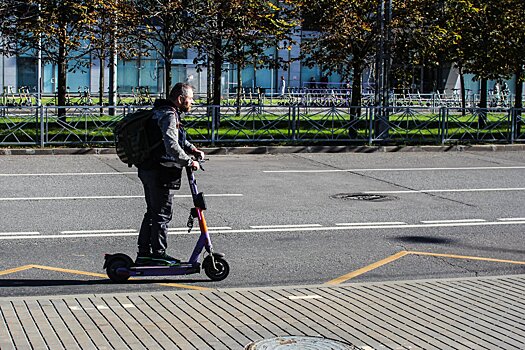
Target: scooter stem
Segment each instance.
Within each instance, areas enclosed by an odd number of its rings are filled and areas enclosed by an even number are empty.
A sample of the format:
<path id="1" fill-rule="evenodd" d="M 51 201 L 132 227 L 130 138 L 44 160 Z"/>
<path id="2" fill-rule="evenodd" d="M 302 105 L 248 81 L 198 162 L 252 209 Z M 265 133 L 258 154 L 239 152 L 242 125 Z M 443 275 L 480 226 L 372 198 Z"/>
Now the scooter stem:
<path id="1" fill-rule="evenodd" d="M 197 261 L 202 249 L 206 249 L 209 254 L 213 254 L 213 250 L 212 245 L 203 211 L 204 211 L 205 207 L 201 208 L 199 203 L 204 203 L 203 195 L 198 193 L 197 184 L 191 167 L 187 167 L 186 169 L 191 192 L 196 211 L 199 224 L 200 231 L 201 233 L 189 261 L 193 263 Z"/>

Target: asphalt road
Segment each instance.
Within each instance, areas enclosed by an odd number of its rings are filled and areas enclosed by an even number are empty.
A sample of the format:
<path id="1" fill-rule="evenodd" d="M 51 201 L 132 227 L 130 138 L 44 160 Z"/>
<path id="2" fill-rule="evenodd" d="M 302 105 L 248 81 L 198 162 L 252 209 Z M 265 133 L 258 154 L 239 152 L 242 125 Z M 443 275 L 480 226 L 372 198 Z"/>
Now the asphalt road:
<path id="1" fill-rule="evenodd" d="M 525 224 L 525 152 L 371 153 L 211 156 L 205 171 L 196 173 L 200 190 L 205 193 L 208 209 L 205 214 L 216 251 L 224 252 L 231 267 L 230 277 L 220 282 L 210 282 L 204 274 L 181 277 L 134 280 L 121 285 L 111 283 L 104 275 L 102 268 L 104 253 L 123 252 L 135 258 L 136 236 L 145 208 L 141 185 L 134 168 L 128 168 L 113 155 L 37 156 L 0 156 L 0 296 L 101 293 L 194 288 L 241 287 L 378 281 L 516 274 L 525 272 L 525 246 L 523 242 L 523 228 Z M 191 205 L 188 187 L 185 182 L 177 193 L 169 239 L 169 253 L 184 259 L 190 255 L 197 238 L 197 228 L 189 235 L 184 230 Z"/>

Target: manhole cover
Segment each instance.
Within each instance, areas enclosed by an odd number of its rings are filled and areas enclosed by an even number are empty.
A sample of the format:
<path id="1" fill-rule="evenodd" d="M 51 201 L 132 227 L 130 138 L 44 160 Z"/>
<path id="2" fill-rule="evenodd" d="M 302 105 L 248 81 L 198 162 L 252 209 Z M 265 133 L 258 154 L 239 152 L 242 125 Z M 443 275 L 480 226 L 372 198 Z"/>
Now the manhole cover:
<path id="1" fill-rule="evenodd" d="M 355 193 L 340 193 L 333 195 L 329 197 L 334 199 L 353 200 L 374 201 L 384 201 L 392 199 L 392 197 L 377 194 Z"/>
<path id="2" fill-rule="evenodd" d="M 351 344 L 330 339 L 318 337 L 296 336 L 285 336 L 268 339 L 265 339 L 248 344 L 245 348 L 245 350 L 269 350 L 276 349 L 281 350 L 290 349 L 313 350 L 359 350 L 359 348 Z"/>

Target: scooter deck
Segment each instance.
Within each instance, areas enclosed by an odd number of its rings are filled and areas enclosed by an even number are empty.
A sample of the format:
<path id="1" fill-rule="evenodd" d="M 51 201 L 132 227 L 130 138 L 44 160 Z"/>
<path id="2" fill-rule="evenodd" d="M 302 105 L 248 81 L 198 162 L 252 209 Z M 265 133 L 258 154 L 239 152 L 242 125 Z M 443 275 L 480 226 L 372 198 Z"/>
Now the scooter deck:
<path id="1" fill-rule="evenodd" d="M 128 269 L 127 267 L 117 268 L 116 273 L 127 273 L 131 276 L 154 276 L 177 275 L 183 275 L 196 273 L 200 273 L 200 263 L 193 264 L 189 263 L 182 263 L 175 266 L 130 266 Z"/>

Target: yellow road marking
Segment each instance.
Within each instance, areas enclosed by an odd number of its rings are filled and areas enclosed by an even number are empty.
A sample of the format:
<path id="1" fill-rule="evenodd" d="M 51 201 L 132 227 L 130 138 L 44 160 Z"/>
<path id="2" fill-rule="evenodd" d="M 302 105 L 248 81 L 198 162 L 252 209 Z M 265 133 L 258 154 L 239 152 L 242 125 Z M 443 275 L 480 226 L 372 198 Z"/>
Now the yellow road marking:
<path id="1" fill-rule="evenodd" d="M 40 265 L 25 265 L 16 268 L 0 271 L 0 275 L 5 275 L 22 271 L 27 270 L 32 268 L 65 273 L 95 277 L 107 279 L 109 277 L 105 274 L 77 270 L 60 268 L 48 266 Z M 196 290 L 209 290 L 210 288 L 182 284 L 172 283 L 155 283 L 163 286 L 175 287 Z M 131 278 L 135 280 L 137 279 Z"/>
<path id="2" fill-rule="evenodd" d="M 448 254 L 433 253 L 423 252 L 410 251 L 409 254 L 418 255 L 430 256 L 450 258 L 459 259 L 463 259 L 483 261 L 506 263 L 514 264 L 525 265 L 525 261 L 504 260 L 500 259 L 488 258 L 483 257 L 467 256 Z"/>
<path id="3" fill-rule="evenodd" d="M 210 290 L 210 288 L 204 287 L 187 285 L 174 283 L 158 283 L 159 285 L 173 287 L 183 288 L 197 290 Z"/>
<path id="4" fill-rule="evenodd" d="M 1 271 L 0 270 L 0 275 L 5 275 L 22 271 L 30 269 L 34 266 L 32 265 L 25 265 L 19 267 L 5 270 Z"/>
<path id="5" fill-rule="evenodd" d="M 392 262 L 398 259 L 407 255 L 431 256 L 438 257 L 472 260 L 493 262 L 504 263 L 516 264 L 521 265 L 525 265 L 525 261 L 519 261 L 499 259 L 482 257 L 468 256 L 450 254 L 436 253 L 412 251 L 401 251 L 391 256 L 362 268 L 349 273 L 327 282 L 324 284 L 332 285 L 336 285 L 347 281 L 360 275 L 373 270 L 384 265 Z"/>
<path id="6" fill-rule="evenodd" d="M 400 251 L 400 252 L 381 260 L 362 268 L 349 273 L 327 282 L 324 284 L 332 285 L 336 285 L 344 282 L 348 280 L 370 271 L 387 264 L 392 262 L 408 254 L 408 251 Z"/>
<path id="7" fill-rule="evenodd" d="M 32 267 L 39 269 L 52 271 L 57 272 L 69 273 L 71 274 L 84 275 L 94 277 L 107 278 L 107 275 L 105 274 L 96 273 L 77 270 L 67 269 L 60 268 L 47 266 L 39 265 L 32 265 Z"/>

